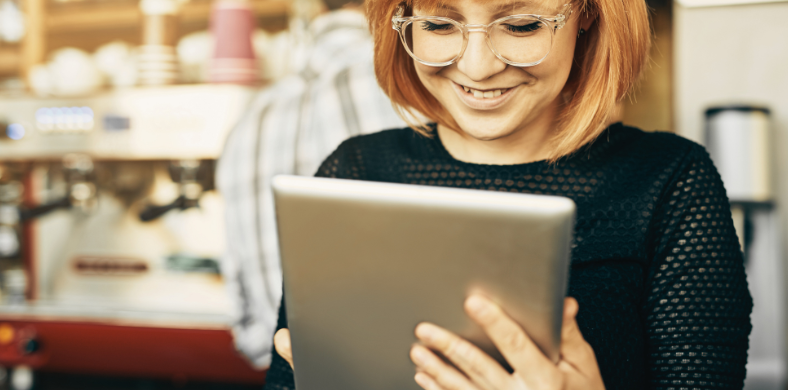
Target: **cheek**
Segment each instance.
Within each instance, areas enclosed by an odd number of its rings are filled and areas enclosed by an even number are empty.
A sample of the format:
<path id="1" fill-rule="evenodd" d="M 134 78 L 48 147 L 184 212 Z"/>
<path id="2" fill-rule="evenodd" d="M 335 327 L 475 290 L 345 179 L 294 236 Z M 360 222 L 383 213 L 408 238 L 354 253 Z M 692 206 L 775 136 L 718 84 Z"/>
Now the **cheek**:
<path id="1" fill-rule="evenodd" d="M 442 68 L 428 66 L 415 62 L 415 69 L 418 76 L 422 83 L 429 88 L 429 85 L 435 82 L 435 78 L 442 69 Z"/>
<path id="2" fill-rule="evenodd" d="M 574 59 L 574 55 L 576 42 L 576 38 L 572 34 L 569 29 L 564 29 L 569 31 L 562 31 L 565 33 L 557 35 L 550 55 L 559 63 L 558 67 L 564 72 L 568 74 Z"/>
<path id="3" fill-rule="evenodd" d="M 538 65 L 528 69 L 528 72 L 543 82 L 548 82 L 555 87 L 550 89 L 562 89 L 568 78 L 574 58 L 575 41 L 564 36 L 556 38 L 550 53 L 544 61 Z"/>
<path id="4" fill-rule="evenodd" d="M 445 70 L 445 68 L 430 67 L 422 64 L 416 63 L 415 68 L 418 77 L 422 84 L 433 97 L 443 104 L 447 104 L 444 98 L 446 93 L 446 84 L 447 79 L 441 75 L 441 72 Z"/>

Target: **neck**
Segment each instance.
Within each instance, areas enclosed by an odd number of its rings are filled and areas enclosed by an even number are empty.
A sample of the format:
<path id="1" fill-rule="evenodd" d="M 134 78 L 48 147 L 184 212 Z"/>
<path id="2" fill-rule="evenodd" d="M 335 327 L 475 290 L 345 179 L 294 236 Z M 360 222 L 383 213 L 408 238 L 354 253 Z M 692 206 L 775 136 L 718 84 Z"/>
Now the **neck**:
<path id="1" fill-rule="evenodd" d="M 557 100 L 554 104 L 550 104 L 540 116 L 526 125 L 502 137 L 490 140 L 485 140 L 474 138 L 464 132 L 455 131 L 442 125 L 438 125 L 437 130 L 444 147 L 455 159 L 469 163 L 505 165 L 521 164 L 548 159 L 551 151 L 550 141 L 557 117 L 558 109 Z"/>

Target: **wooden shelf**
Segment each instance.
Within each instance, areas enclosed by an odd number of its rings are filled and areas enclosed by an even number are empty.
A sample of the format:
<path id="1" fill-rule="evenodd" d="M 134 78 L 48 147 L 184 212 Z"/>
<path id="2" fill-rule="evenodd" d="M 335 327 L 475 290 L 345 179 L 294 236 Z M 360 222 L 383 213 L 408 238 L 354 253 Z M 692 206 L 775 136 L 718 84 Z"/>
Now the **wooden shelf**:
<path id="1" fill-rule="evenodd" d="M 292 1 L 284 0 L 264 0 L 262 1 L 252 1 L 252 7 L 257 17 L 268 17 L 289 14 Z M 190 22 L 204 20 L 208 20 L 212 6 L 211 2 L 203 1 L 196 1 L 185 4 L 180 13 L 181 22 Z"/>
<path id="2" fill-rule="evenodd" d="M 137 45 L 144 16 L 139 9 L 139 0 L 79 0 L 60 3 L 49 0 L 22 0 L 27 33 L 21 44 L 14 46 L 0 45 L 0 76 L 18 75 L 24 79 L 32 66 L 45 62 L 48 52 L 67 46 L 73 46 L 88 50 L 93 50 L 102 44 L 115 40 L 122 40 Z M 180 32 L 184 34 L 205 29 L 208 25 L 213 0 L 190 0 L 181 7 L 179 14 Z M 284 28 L 286 16 L 290 13 L 292 0 L 250 0 L 256 17 L 265 21 L 267 28 Z"/>
<path id="3" fill-rule="evenodd" d="M 54 5 L 48 9 L 45 21 L 47 33 L 52 33 L 73 31 L 100 30 L 125 26 L 141 24 L 141 14 L 135 3 L 105 4 L 76 4 Z"/>
<path id="4" fill-rule="evenodd" d="M 49 33 L 56 33 L 130 28 L 142 25 L 142 16 L 137 2 L 124 2 L 115 4 L 98 3 L 84 4 L 65 4 L 52 7 L 48 10 L 46 18 L 46 27 Z M 182 22 L 208 21 L 212 3 L 208 1 L 194 1 L 185 4 L 181 9 L 179 16 Z M 265 0 L 251 2 L 257 17 L 284 15 L 290 11 L 290 2 L 286 0 Z"/>
<path id="5" fill-rule="evenodd" d="M 20 69 L 21 64 L 20 63 L 21 59 L 20 52 L 19 48 L 15 47 L 8 46 L 4 47 L 0 47 L 0 76 L 12 75 L 16 74 Z"/>

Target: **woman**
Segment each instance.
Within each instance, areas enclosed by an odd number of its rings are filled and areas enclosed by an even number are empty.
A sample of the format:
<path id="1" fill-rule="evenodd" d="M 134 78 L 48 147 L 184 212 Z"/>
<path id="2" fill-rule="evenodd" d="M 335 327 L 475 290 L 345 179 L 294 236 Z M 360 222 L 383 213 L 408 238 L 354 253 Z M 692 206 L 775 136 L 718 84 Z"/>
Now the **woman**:
<path id="1" fill-rule="evenodd" d="M 567 196 L 575 201 L 578 209 L 568 298 L 565 303 L 560 362 L 556 365 L 543 356 L 523 331 L 496 305 L 480 296 L 469 297 L 465 306 L 468 315 L 482 326 L 515 370 L 510 373 L 464 340 L 434 324 L 420 324 L 415 332 L 422 344 L 412 347 L 411 357 L 416 365 L 415 380 L 424 389 L 550 389 L 741 388 L 745 372 L 752 302 L 746 284 L 742 259 L 721 180 L 703 147 L 672 134 L 644 132 L 618 124 L 606 125 L 612 108 L 631 88 L 645 62 L 649 37 L 646 4 L 640 0 L 594 0 L 566 3 L 560 0 L 494 1 L 376 0 L 368 3 L 368 15 L 375 40 L 376 72 L 383 89 L 406 118 L 427 117 L 430 124 L 353 138 L 342 144 L 320 167 L 319 176 Z M 269 389 L 293 388 L 287 318 L 282 306 L 273 360 L 267 381 Z M 453 365 L 445 363 L 433 351 L 441 352 Z"/>

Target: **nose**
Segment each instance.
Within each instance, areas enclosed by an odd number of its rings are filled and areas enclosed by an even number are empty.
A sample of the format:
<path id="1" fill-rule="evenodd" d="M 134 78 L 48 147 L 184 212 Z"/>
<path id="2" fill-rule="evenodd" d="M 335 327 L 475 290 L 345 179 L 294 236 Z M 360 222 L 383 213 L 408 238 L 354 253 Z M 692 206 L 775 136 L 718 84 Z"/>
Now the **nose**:
<path id="1" fill-rule="evenodd" d="M 507 64 L 496 57 L 491 48 L 487 43 L 486 34 L 479 32 L 470 32 L 468 39 L 468 43 L 465 51 L 462 57 L 457 61 L 458 69 L 474 81 L 482 81 L 487 79 L 502 71 L 506 68 Z"/>

